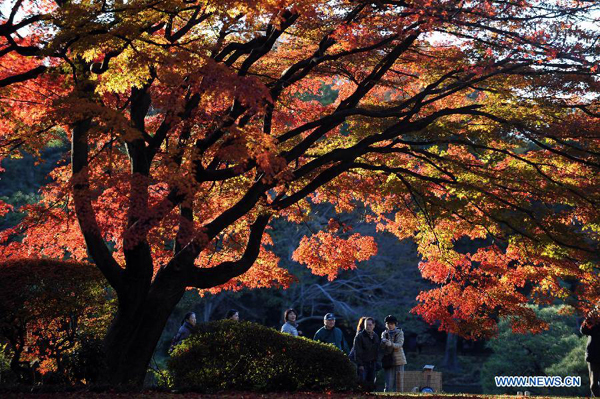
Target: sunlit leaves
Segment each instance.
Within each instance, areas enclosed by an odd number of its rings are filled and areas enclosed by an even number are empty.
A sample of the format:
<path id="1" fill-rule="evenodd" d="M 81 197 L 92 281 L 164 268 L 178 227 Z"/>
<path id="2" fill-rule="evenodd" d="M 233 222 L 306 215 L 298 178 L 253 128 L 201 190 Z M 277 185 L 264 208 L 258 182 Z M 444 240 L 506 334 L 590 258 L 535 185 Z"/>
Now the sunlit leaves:
<path id="1" fill-rule="evenodd" d="M 355 233 L 346 239 L 337 237 L 327 232 L 322 231 L 310 237 L 304 237 L 301 241 L 298 247 L 294 252 L 293 259 L 308 266 L 314 274 L 327 276 L 330 281 L 336 277 L 340 270 L 355 269 L 357 262 L 365 261 L 377 253 L 377 247 L 372 237 L 365 237 Z"/>
<path id="2" fill-rule="evenodd" d="M 3 38 L 1 81 L 43 66 L 45 72 L 0 88 L 0 156 L 17 156 L 20 149 L 36 153 L 57 137 L 59 126 L 69 133 L 88 120 L 86 167 L 74 176 L 68 167 L 57 168 L 52 181 L 42 189 L 42 202 L 27 209 L 27 218 L 10 234 L 25 236 L 2 248 L 5 257 L 26 253 L 83 259 L 88 255 L 78 224 L 91 226 L 120 268 L 128 268 L 125 253 L 146 242 L 152 258 L 152 277 L 172 265 L 176 252 L 192 252 L 188 267 L 212 268 L 244 258 L 253 222 L 262 214 L 300 224 L 311 218 L 312 205 L 329 201 L 338 212 L 352 212 L 365 205 L 364 217 L 380 231 L 414 240 L 422 259 L 421 274 L 439 287 L 420 296 L 416 311 L 430 322 L 439 321 L 444 329 L 471 336 L 491 335 L 498 317 L 512 317 L 521 328 L 540 329 L 539 323 L 525 305 L 530 302 L 570 301 L 582 313 L 599 297 L 598 268 L 598 95 L 597 52 L 592 48 L 594 33 L 583 24 L 595 6 L 577 2 L 510 2 L 486 0 L 477 2 L 429 1 L 359 3 L 348 1 L 238 1 L 134 0 L 121 5 L 86 2 L 34 9 L 45 18 L 30 25 L 31 32 Z M 374 240 L 330 227 L 303 239 L 293 257 L 317 274 L 333 279 L 341 270 L 352 269 L 376 253 Z M 279 267 L 264 234 L 252 269 L 211 290 L 290 285 L 292 277 Z M 74 196 L 91 204 L 75 214 Z M 459 247 L 468 239 L 478 243 L 469 252 Z"/>

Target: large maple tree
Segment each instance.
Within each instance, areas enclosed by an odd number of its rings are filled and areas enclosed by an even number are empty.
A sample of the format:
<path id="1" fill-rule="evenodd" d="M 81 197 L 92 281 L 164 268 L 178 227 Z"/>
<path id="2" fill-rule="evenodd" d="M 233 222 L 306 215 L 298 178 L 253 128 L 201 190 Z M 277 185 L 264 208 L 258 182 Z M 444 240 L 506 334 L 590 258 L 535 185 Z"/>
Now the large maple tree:
<path id="1" fill-rule="evenodd" d="M 420 295 L 416 310 L 429 322 L 440 321 L 442 329 L 472 337 L 494 334 L 498 317 L 510 317 L 516 330 L 544 328 L 526 303 L 564 300 L 583 313 L 599 300 L 598 251 L 599 105 L 597 5 L 594 1 L 308 0 L 104 0 L 14 0 L 3 6 L 0 26 L 0 147 L 3 158 L 25 150 L 34 154 L 67 132 L 71 159 L 52 173 L 53 181 L 42 189 L 42 202 L 24 209 L 28 215 L 19 226 L 3 233 L 2 257 L 37 256 L 93 260 L 119 296 L 118 312 L 105 340 L 110 382 L 140 384 L 167 318 L 187 288 L 217 290 L 290 284 L 293 277 L 278 267 L 266 230 L 273 217 L 298 223 L 310 217 L 311 204 L 329 201 L 341 212 L 366 203 L 368 218 L 384 231 L 415 240 L 423 259 L 420 271 L 438 287 Z M 340 269 L 351 268 L 377 251 L 372 238 L 358 236 L 334 220 L 320 232 L 303 240 L 293 257 L 317 273 L 334 278 Z M 459 253 L 454 244 L 465 237 L 486 239 L 476 253 Z M 338 93 L 331 104 L 316 101 L 324 87 Z"/>

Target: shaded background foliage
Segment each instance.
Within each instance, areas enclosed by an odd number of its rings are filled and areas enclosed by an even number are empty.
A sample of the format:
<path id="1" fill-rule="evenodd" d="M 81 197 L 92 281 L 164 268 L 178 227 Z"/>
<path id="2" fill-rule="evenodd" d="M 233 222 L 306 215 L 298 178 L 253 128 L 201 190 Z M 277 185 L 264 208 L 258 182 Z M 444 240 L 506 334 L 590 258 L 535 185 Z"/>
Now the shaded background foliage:
<path id="1" fill-rule="evenodd" d="M 499 336 L 486 344 L 493 352 L 484 364 L 482 370 L 482 382 L 485 392 L 500 394 L 505 392 L 507 388 L 497 388 L 494 383 L 494 376 L 508 375 L 513 376 L 582 376 L 581 388 L 527 388 L 532 394 L 541 395 L 587 396 L 589 392 L 589 379 L 585 359 L 585 352 L 586 338 L 578 336 L 578 324 L 575 316 L 561 313 L 566 310 L 563 305 L 543 308 L 535 307 L 536 313 L 550 325 L 549 330 L 536 335 L 530 333 L 522 334 L 514 334 L 506 321 L 501 322 Z"/>
<path id="2" fill-rule="evenodd" d="M 28 153 L 21 153 L 21 158 L 4 158 L 0 166 L 5 171 L 0 174 L 0 200 L 12 205 L 15 212 L 11 212 L 0 219 L 0 231 L 16 225 L 24 215 L 19 210 L 21 206 L 38 202 L 40 198 L 38 191 L 41 186 L 52 180 L 48 175 L 59 163 L 68 162 L 66 158 L 68 147 L 66 141 L 57 140 L 47 147 L 41 152 L 41 162 Z"/>

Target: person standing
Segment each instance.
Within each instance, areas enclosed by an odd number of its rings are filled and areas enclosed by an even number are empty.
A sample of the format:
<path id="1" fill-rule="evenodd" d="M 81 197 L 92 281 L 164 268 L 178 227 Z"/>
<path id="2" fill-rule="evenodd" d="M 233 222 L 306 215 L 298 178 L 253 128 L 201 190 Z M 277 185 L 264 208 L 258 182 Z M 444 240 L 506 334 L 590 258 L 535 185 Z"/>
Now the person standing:
<path id="1" fill-rule="evenodd" d="M 378 359 L 379 349 L 381 341 L 379 337 L 374 333 L 375 321 L 371 316 L 364 319 L 364 329 L 355 336 L 353 347 L 357 368 L 357 372 L 359 380 L 367 390 L 373 390 L 375 386 L 376 374 L 376 363 Z"/>
<path id="2" fill-rule="evenodd" d="M 324 317 L 324 327 L 322 327 L 315 333 L 314 340 L 326 343 L 332 344 L 342 351 L 347 354 L 349 353 L 349 348 L 341 330 L 335 326 L 336 320 L 335 316 L 331 313 L 327 313 Z"/>
<path id="3" fill-rule="evenodd" d="M 588 365 L 590 383 L 591 397 L 600 397 L 600 316 L 596 308 L 584 319 L 580 329 L 581 333 L 588 336 L 585 359 Z"/>
<path id="4" fill-rule="evenodd" d="M 194 330 L 196 323 L 196 316 L 194 312 L 189 312 L 185 314 L 180 327 L 177 333 L 172 340 L 171 345 L 169 349 L 169 353 L 173 351 L 173 350 L 179 343 L 187 338 L 191 335 Z"/>
<path id="5" fill-rule="evenodd" d="M 399 388 L 401 393 L 404 389 L 403 383 L 404 379 L 404 366 L 407 362 L 403 349 L 404 335 L 402 329 L 397 328 L 397 318 L 389 314 L 385 319 L 386 330 L 382 333 L 381 340 L 381 346 L 384 352 L 383 362 L 383 366 L 385 373 L 385 387 L 384 392 L 397 392 Z"/>
<path id="6" fill-rule="evenodd" d="M 296 322 L 297 316 L 297 312 L 293 309 L 289 308 L 284 313 L 284 323 L 281 328 L 281 332 L 290 334 L 296 336 L 302 335 L 302 331 L 298 331 L 298 325 Z"/>
<path id="7" fill-rule="evenodd" d="M 364 326 L 364 321 L 366 317 L 362 316 L 359 320 L 356 328 L 356 332 L 355 337 L 363 330 Z M 349 356 L 348 354 L 350 361 L 356 365 L 356 361 L 355 350 L 354 346 L 353 346 L 350 351 Z"/>

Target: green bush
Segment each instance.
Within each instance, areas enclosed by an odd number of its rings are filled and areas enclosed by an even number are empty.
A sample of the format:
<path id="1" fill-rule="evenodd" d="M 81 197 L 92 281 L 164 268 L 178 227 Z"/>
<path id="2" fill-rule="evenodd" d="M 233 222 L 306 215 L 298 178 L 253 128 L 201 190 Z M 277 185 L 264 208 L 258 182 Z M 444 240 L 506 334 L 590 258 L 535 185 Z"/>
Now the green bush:
<path id="1" fill-rule="evenodd" d="M 91 382 L 98 374 L 93 363 L 104 356 L 98 343 L 104 336 L 113 314 L 115 304 L 106 288 L 107 283 L 100 271 L 93 265 L 81 262 L 46 259 L 23 259 L 0 261 L 0 342 L 7 343 L 11 356 L 11 368 L 14 376 L 22 382 L 31 383 L 40 378 L 35 373 L 43 375 L 43 382 Z"/>
<path id="2" fill-rule="evenodd" d="M 9 354 L 10 350 L 7 344 L 0 344 L 0 387 L 6 379 L 6 375 L 10 370 L 10 360 L 12 356 Z"/>
<path id="3" fill-rule="evenodd" d="M 570 336 L 568 341 L 573 341 L 567 345 L 566 348 L 573 348 L 569 351 L 566 351 L 564 357 L 557 363 L 555 363 L 545 369 L 546 374 L 550 375 L 567 376 L 582 376 L 581 389 L 577 390 L 576 394 L 583 396 L 589 395 L 589 386 L 590 384 L 587 364 L 585 361 L 585 352 L 587 341 L 587 337 Z M 570 393 L 568 394 L 573 394 L 572 389 Z"/>
<path id="4" fill-rule="evenodd" d="M 176 347 L 168 364 L 175 386 L 179 388 L 212 392 L 223 390 L 265 391 L 343 391 L 352 390 L 357 387 L 355 368 L 344 353 L 331 345 L 317 342 L 304 338 L 294 337 L 254 323 L 224 320 L 203 324 L 196 333 Z"/>
<path id="5" fill-rule="evenodd" d="M 64 366 L 69 381 L 73 381 L 85 382 L 86 384 L 98 382 L 103 368 L 105 366 L 104 359 L 105 355 L 102 341 L 99 336 L 90 334 L 83 333 L 78 337 L 79 343 L 72 352 L 65 357 Z"/>

